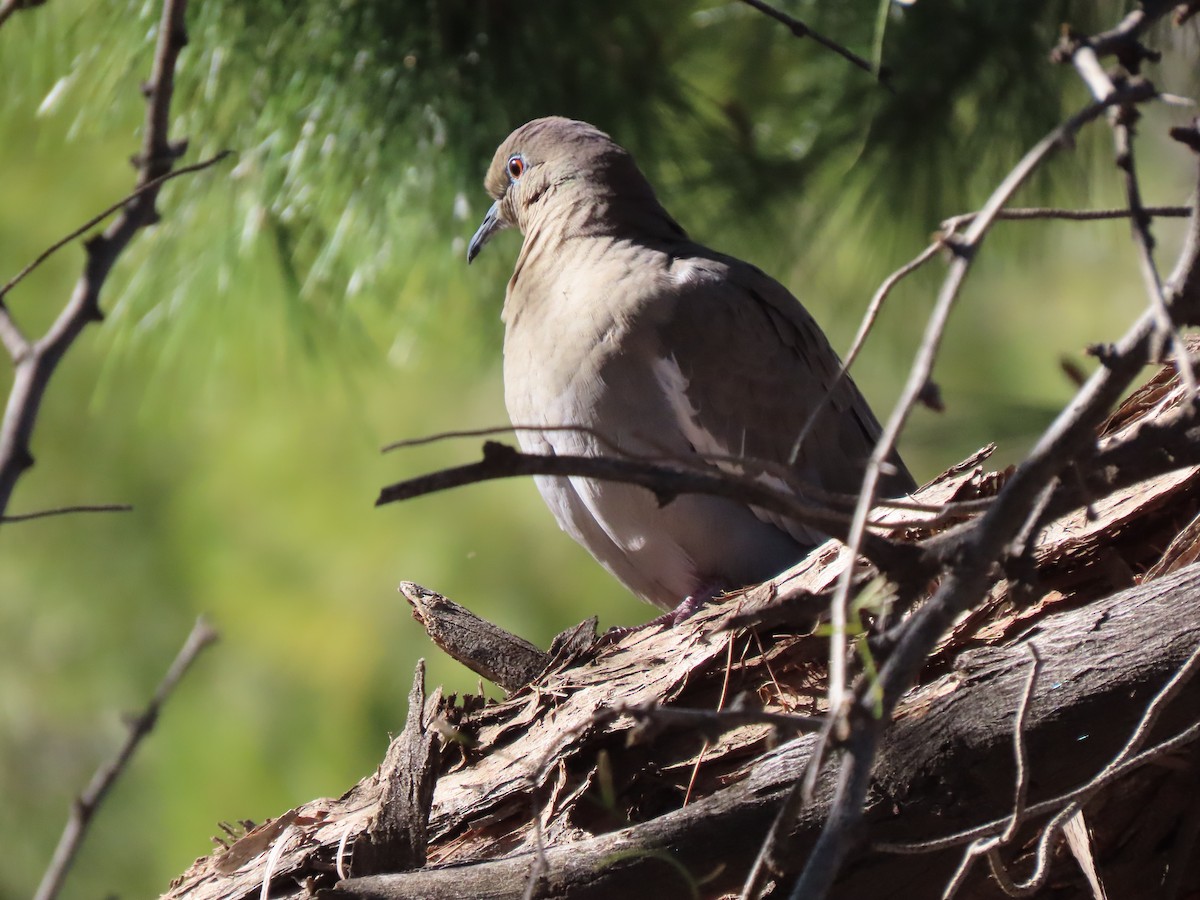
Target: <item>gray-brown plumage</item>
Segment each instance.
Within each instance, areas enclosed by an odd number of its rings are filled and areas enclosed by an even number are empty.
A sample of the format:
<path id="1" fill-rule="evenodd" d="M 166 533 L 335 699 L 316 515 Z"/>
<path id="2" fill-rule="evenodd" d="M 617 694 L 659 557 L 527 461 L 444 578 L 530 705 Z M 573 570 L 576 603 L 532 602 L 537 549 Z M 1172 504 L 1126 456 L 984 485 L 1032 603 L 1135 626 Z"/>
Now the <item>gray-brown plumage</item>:
<path id="1" fill-rule="evenodd" d="M 519 441 L 527 453 L 662 456 L 694 460 L 741 456 L 785 465 L 812 409 L 832 387 L 833 395 L 799 449 L 791 480 L 830 492 L 857 494 L 863 467 L 881 430 L 876 418 L 851 380 L 834 383 L 841 363 L 816 323 L 787 289 L 754 266 L 695 244 L 663 208 L 630 155 L 603 133 L 586 123 L 556 117 L 535 120 L 515 130 L 497 150 L 484 183 L 496 201 L 469 245 L 470 261 L 497 230 L 515 225 L 525 237 L 505 298 L 504 378 L 506 403 L 513 424 L 524 426 L 586 426 L 597 434 L 566 430 L 520 431 Z M 808 527 L 723 498 L 683 495 L 663 507 L 644 487 L 578 478 L 538 478 L 538 487 L 561 527 L 638 596 L 668 610 L 682 601 L 768 579 L 804 556 L 824 536 Z M 893 497 L 912 490 L 913 480 L 897 458 L 896 471 L 884 480 L 884 493 Z"/>

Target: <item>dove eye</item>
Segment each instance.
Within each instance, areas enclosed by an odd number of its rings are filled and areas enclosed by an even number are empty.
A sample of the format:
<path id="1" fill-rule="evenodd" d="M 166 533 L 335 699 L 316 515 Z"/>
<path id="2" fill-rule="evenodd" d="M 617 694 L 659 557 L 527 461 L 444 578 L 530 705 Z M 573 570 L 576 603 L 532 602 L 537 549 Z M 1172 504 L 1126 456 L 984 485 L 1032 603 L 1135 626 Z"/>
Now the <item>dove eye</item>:
<path id="1" fill-rule="evenodd" d="M 507 165 L 507 171 L 510 179 L 515 180 L 519 178 L 525 170 L 525 163 L 522 156 L 518 154 L 509 158 Z"/>

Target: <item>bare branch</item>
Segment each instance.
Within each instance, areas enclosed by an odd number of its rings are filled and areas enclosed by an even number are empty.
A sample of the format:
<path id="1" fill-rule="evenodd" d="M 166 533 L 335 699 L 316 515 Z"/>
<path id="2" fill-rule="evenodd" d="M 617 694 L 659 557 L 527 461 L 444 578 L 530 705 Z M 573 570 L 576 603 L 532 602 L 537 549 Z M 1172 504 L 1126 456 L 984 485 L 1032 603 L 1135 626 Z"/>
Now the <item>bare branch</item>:
<path id="1" fill-rule="evenodd" d="M 816 485 L 798 483 L 793 468 L 772 461 L 747 456 L 697 452 L 686 457 L 676 453 L 647 454 L 631 452 L 599 430 L 590 426 L 565 424 L 553 425 L 531 425 L 510 424 L 468 429 L 457 429 L 393 441 L 383 446 L 381 452 L 386 453 L 460 438 L 489 437 L 501 434 L 522 433 L 575 433 L 590 436 L 617 457 L 652 464 L 683 467 L 690 471 L 711 472 L 707 465 L 697 466 L 698 462 L 715 466 L 728 474 L 744 468 L 760 470 L 762 474 L 772 475 L 794 488 L 795 492 L 834 510 L 852 510 L 857 500 L 857 495 L 829 491 Z M 931 506 L 903 498 L 881 498 L 878 505 L 882 507 L 957 516 L 982 507 L 974 503 Z M 639 435 L 652 443 L 652 437 Z"/>
<path id="2" fill-rule="evenodd" d="M 732 474 L 746 468 L 774 476 L 794 489 L 795 493 L 834 509 L 853 509 L 858 495 L 829 491 L 817 485 L 798 482 L 794 469 L 790 466 L 759 458 L 741 455 L 694 452 L 685 456 L 664 451 L 654 454 L 632 452 L 601 431 L 590 426 L 569 424 L 529 425 L 509 424 L 471 429 L 450 430 L 391 442 L 380 448 L 383 453 L 457 439 L 515 433 L 574 433 L 589 436 L 617 457 L 652 464 L 684 467 L 690 471 L 710 472 L 710 465 Z M 944 512 L 945 506 L 935 508 L 903 498 L 882 498 L 878 504 L 882 507 L 923 511 Z M 638 435 L 651 444 L 655 443 L 652 436 Z"/>
<path id="3" fill-rule="evenodd" d="M 34 343 L 26 340 L 13 323 L 7 310 L 0 303 L 0 338 L 15 360 L 15 373 L 0 430 L 0 516 L 6 509 L 18 479 L 34 463 L 29 444 L 47 385 L 62 358 L 88 323 L 102 320 L 99 294 L 115 262 L 138 230 L 159 221 L 155 204 L 163 179 L 185 148 L 185 142 L 171 143 L 168 137 L 169 113 L 177 57 L 186 43 L 185 18 L 186 0 L 165 0 L 159 24 L 151 78 L 146 89 L 147 105 L 142 149 L 135 161 L 138 171 L 135 191 L 114 220 L 102 233 L 85 242 L 87 256 L 83 271 L 67 303 L 47 332 Z"/>
<path id="4" fill-rule="evenodd" d="M 873 296 L 841 368 L 834 381 L 835 386 L 844 378 L 857 358 L 876 320 L 884 302 L 898 283 L 924 265 L 946 246 L 946 237 L 973 223 L 978 216 L 978 211 L 953 216 L 942 221 L 939 228 L 943 236 L 932 243 L 915 258 L 885 279 Z M 1129 208 L 1090 210 L 1078 210 L 1044 207 L 1002 209 L 994 215 L 997 220 L 1014 221 L 1047 220 L 1090 221 L 1129 218 L 1134 214 Z M 1142 212 L 1151 217 L 1193 218 L 1193 208 L 1186 206 L 1143 207 Z M 831 387 L 823 396 L 805 423 L 793 447 L 793 457 L 798 452 L 833 390 Z M 1193 230 L 1200 230 L 1200 225 L 1194 225 Z"/>
<path id="5" fill-rule="evenodd" d="M 219 634 L 201 617 L 196 622 L 184 644 L 145 709 L 127 724 L 129 729 L 126 739 L 113 759 L 97 770 L 86 788 L 73 804 L 70 817 L 33 900 L 50 900 L 57 896 L 91 821 L 111 788 L 127 768 L 136 749 L 154 727 L 164 704 L 202 651 L 217 640 Z"/>
<path id="6" fill-rule="evenodd" d="M 881 673 L 885 713 L 890 712 L 941 636 L 960 612 L 975 604 L 989 584 L 987 560 L 999 559 L 1008 541 L 1026 520 L 1029 504 L 1080 445 L 1089 440 L 1105 412 L 1130 383 L 1148 355 L 1153 322 L 1146 313 L 1122 341 L 1110 367 L 1103 368 L 1093 376 L 1016 471 L 956 553 L 959 559 L 933 595 L 901 628 L 900 636 Z M 857 768 L 837 804 L 853 811 L 860 807 L 870 775 Z M 872 758 L 884 725 L 883 720 L 861 720 L 861 752 Z M 834 834 L 827 829 L 831 844 L 843 853 L 848 849 L 848 834 Z"/>

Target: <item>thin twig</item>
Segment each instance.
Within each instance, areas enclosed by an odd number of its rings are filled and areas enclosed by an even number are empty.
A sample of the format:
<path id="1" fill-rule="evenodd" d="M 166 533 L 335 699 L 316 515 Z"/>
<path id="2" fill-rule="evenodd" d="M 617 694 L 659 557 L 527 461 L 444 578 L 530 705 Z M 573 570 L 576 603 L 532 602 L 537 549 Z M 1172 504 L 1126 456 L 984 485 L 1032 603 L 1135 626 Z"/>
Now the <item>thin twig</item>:
<path id="1" fill-rule="evenodd" d="M 907 621 L 881 674 L 885 710 L 889 712 L 925 661 L 938 639 L 963 610 L 969 608 L 988 586 L 987 569 L 983 562 L 997 557 L 1011 536 L 1028 520 L 1028 506 L 1061 467 L 1062 460 L 1073 458 L 1078 447 L 1091 438 L 1104 414 L 1131 383 L 1147 357 L 1153 325 L 1148 312 L 1141 317 L 1114 349 L 1107 366 L 1093 375 L 1009 479 L 982 520 L 968 532 L 968 538 L 947 552 L 967 562 L 954 566 L 930 599 Z M 1007 824 L 1008 816 L 984 828 L 956 836 L 952 846 L 992 833 Z M 1057 809 L 1059 804 L 1038 804 L 1027 811 L 1030 816 Z M 860 793 L 841 799 L 848 806 L 862 802 Z M 1197 736 L 1190 731 L 1172 740 L 1185 743 Z M 875 728 L 869 733 L 877 745 L 881 729 Z M 866 792 L 866 782 L 853 785 L 856 791 Z"/>
<path id="2" fill-rule="evenodd" d="M 339 880 L 345 880 L 348 876 L 348 867 L 346 866 L 347 846 L 355 824 L 352 820 L 348 820 L 341 836 L 338 842 L 335 857 L 335 870 Z"/>
<path id="3" fill-rule="evenodd" d="M 1014 801 L 1008 825 L 1000 835 L 976 840 L 967 848 L 959 864 L 943 892 L 943 900 L 950 900 L 962 886 L 966 879 L 974 860 L 980 856 L 987 856 L 998 881 L 1010 883 L 998 853 L 998 847 L 1011 843 L 1024 820 L 1028 786 L 1028 754 L 1024 739 L 1024 732 L 1028 709 L 1042 666 L 1042 661 L 1035 645 L 1031 642 L 1024 645 L 1032 658 L 1029 674 L 1017 706 L 1013 729 L 1014 754 L 1016 770 Z"/>
<path id="4" fill-rule="evenodd" d="M 1200 3 L 1195 0 L 1185 0 L 1185 2 L 1178 3 L 1173 11 L 1172 22 L 1177 27 L 1182 25 L 1187 22 L 1200 11 Z"/>
<path id="5" fill-rule="evenodd" d="M 1026 221 L 1033 220 L 1097 221 L 1129 218 L 1132 214 L 1129 208 L 1098 209 L 1094 210 L 1044 207 L 1002 209 L 995 217 L 1000 220 Z M 1143 208 L 1143 212 L 1150 217 L 1173 218 L 1189 218 L 1194 210 L 1188 206 L 1155 206 Z M 944 231 L 954 232 L 971 223 L 978 215 L 977 211 L 953 216 L 942 221 L 940 228 Z"/>
<path id="6" fill-rule="evenodd" d="M 951 900 L 965 880 L 977 856 L 986 851 L 984 847 L 985 841 L 978 841 L 971 844 L 962 855 L 942 894 L 943 900 Z"/>
<path id="7" fill-rule="evenodd" d="M 884 73 L 878 70 L 867 60 L 845 47 L 813 30 L 803 22 L 782 11 L 775 8 L 760 0 L 741 0 L 745 3 L 788 27 L 797 38 L 809 38 L 839 55 L 861 69 L 873 75 L 882 84 L 887 84 Z"/>
<path id="8" fill-rule="evenodd" d="M 1157 693 L 1146 707 L 1137 726 L 1124 746 L 1105 770 L 1097 776 L 1098 780 L 1117 768 L 1139 750 L 1167 706 L 1195 675 L 1200 668 L 1200 645 L 1198 645 L 1186 661 Z"/>
<path id="9" fill-rule="evenodd" d="M 168 181 L 212 167 L 232 155 L 233 151 L 224 150 L 205 160 L 175 169 L 139 186 L 124 197 L 90 219 L 45 249 L 6 283 L 0 287 L 0 302 L 19 283 L 56 252 L 118 211 L 135 199 L 145 193 L 156 190 Z"/>
<path id="10" fill-rule="evenodd" d="M 883 303 L 899 281 L 911 274 L 935 256 L 946 244 L 946 237 L 971 224 L 979 216 L 978 211 L 953 216 L 942 221 L 939 227 L 942 237 L 932 243 L 915 258 L 885 279 L 871 299 L 855 337 L 833 384 L 834 387 L 844 378 L 857 358 L 867 337 L 874 326 Z M 1128 218 L 1132 214 L 1129 209 L 1075 210 L 1062 208 L 1033 207 L 1000 210 L 994 218 L 1001 220 L 1053 220 L 1086 221 Z M 793 461 L 833 390 L 832 386 L 810 414 L 793 446 L 792 455 Z M 1190 217 L 1194 211 L 1189 206 L 1159 206 L 1145 208 L 1142 212 L 1153 217 Z"/>
<path id="11" fill-rule="evenodd" d="M 1132 214 L 1130 218 L 1132 235 L 1138 254 L 1138 260 L 1158 332 L 1156 352 L 1152 352 L 1152 358 L 1159 357 L 1167 350 L 1173 351 L 1171 358 L 1189 397 L 1195 396 L 1197 386 L 1196 379 L 1186 347 L 1172 320 L 1165 297 L 1163 283 L 1153 256 L 1154 241 L 1149 229 L 1149 219 L 1142 208 L 1135 164 L 1132 121 L 1135 115 L 1134 109 L 1122 108 L 1114 120 L 1114 136 L 1118 165 L 1123 171 L 1129 205 Z"/>
<path id="12" fill-rule="evenodd" d="M 992 846 L 984 853 L 988 861 L 990 870 L 1006 896 L 1011 897 L 1018 897 L 1026 895 L 1009 873 L 1001 857 L 997 846 Z"/>
<path id="13" fill-rule="evenodd" d="M 1108 117 L 1113 133 L 1115 162 L 1123 176 L 1133 240 L 1138 253 L 1138 261 L 1158 329 L 1153 357 L 1160 358 L 1168 347 L 1175 351 L 1175 365 L 1189 395 L 1195 395 L 1196 379 L 1184 346 L 1168 311 L 1161 278 L 1153 257 L 1154 240 L 1150 232 L 1150 218 L 1143 205 L 1136 170 L 1132 127 L 1140 114 L 1133 104 L 1123 104 L 1109 109 Z M 1119 89 L 1100 63 L 1098 55 L 1091 45 L 1081 42 L 1069 56 L 1072 62 L 1097 101 L 1107 101 Z"/>
<path id="14" fill-rule="evenodd" d="M 619 446 L 602 432 L 590 426 L 568 424 L 536 426 L 512 424 L 470 429 L 450 430 L 413 438 L 403 439 L 388 443 L 381 448 L 382 453 L 428 445 L 454 439 L 484 437 L 491 437 L 502 434 L 537 433 L 549 432 L 556 433 L 577 433 L 592 437 L 613 451 L 620 452 Z"/>
<path id="15" fill-rule="evenodd" d="M 20 361 L 28 353 L 30 346 L 29 342 L 13 319 L 2 299 L 0 299 L 0 342 L 13 360 Z"/>
<path id="16" fill-rule="evenodd" d="M 33 900 L 52 900 L 59 892 L 89 825 L 110 789 L 127 768 L 136 749 L 154 727 L 164 704 L 201 652 L 218 638 L 217 632 L 201 617 L 195 623 L 187 639 L 145 709 L 129 723 L 127 737 L 114 758 L 97 769 L 87 787 L 74 802 L 69 819 Z"/>
<path id="17" fill-rule="evenodd" d="M 1042 659 L 1035 644 L 1031 641 L 1024 645 L 1031 658 L 1030 669 L 1018 707 L 1013 729 L 1014 756 L 1017 770 L 1015 794 L 1011 820 L 1002 837 L 1002 843 L 1009 843 L 1014 839 L 1023 819 L 1028 793 L 1028 753 L 1024 738 L 1024 732 L 1029 706 L 1043 666 Z"/>
<path id="18" fill-rule="evenodd" d="M 1032 557 L 1036 541 L 1042 530 L 1053 518 L 1048 513 L 1057 490 L 1061 484 L 1060 479 L 1056 477 L 1049 480 L 1040 493 L 1034 500 L 1024 523 L 1010 542 L 1008 553 L 1010 559 L 1018 560 Z"/>
<path id="19" fill-rule="evenodd" d="M 971 228 L 954 246 L 958 254 L 939 300 L 939 307 L 945 306 L 939 322 L 936 311 L 931 320 L 921 349 L 928 354 L 927 360 L 919 369 L 916 363 L 907 388 L 908 396 L 897 405 L 898 419 L 895 413 L 871 460 L 887 457 L 896 438 L 886 441 L 892 425 L 897 436 L 927 379 L 949 310 L 975 250 L 993 221 L 1006 215 L 1001 206 L 1045 158 L 1085 124 L 1095 119 L 1111 104 L 1111 100 L 1084 109 L 1033 148 L 996 190 L 982 210 L 948 220 L 942 226 L 951 233 L 964 223 Z M 845 677 L 845 639 L 839 640 L 839 630 L 844 636 L 849 587 L 855 574 L 853 561 L 843 572 L 832 605 L 830 692 L 830 711 L 836 712 L 835 698 L 839 698 Z M 831 718 L 830 728 L 822 734 L 806 768 L 805 776 L 794 795 L 783 806 L 791 814 L 798 812 L 815 785 L 817 772 L 824 763 L 833 726 Z M 924 263 L 947 243 L 942 237 L 906 266 L 888 278 L 872 300 L 871 308 L 876 307 L 899 280 Z M 1012 211 L 1012 218 L 1117 218 L 1117 212 L 1021 209 Z M 742 891 L 748 897 L 770 841 L 770 837 Z M 857 515 L 870 506 L 864 484 Z M 870 326 L 870 310 L 858 334 L 863 337 Z M 773 835 L 787 825 L 778 818 L 772 830 Z M 854 547 L 853 539 L 858 525 L 857 521 L 852 526 L 850 547 Z M 801 896 L 799 884 L 793 897 Z M 855 350 L 847 358 L 852 361 Z"/>
<path id="20" fill-rule="evenodd" d="M 273 840 L 271 848 L 264 866 L 259 893 L 259 900 L 269 900 L 271 883 L 277 866 L 283 854 L 287 842 L 295 829 L 294 825 L 290 824 Z"/>
<path id="21" fill-rule="evenodd" d="M 884 302 L 898 283 L 921 267 L 936 255 L 945 245 L 944 239 L 939 239 L 932 243 L 915 258 L 888 276 L 873 295 L 849 350 L 835 378 L 812 409 L 793 445 L 789 460 L 794 466 L 802 447 L 822 411 L 838 386 L 847 375 L 875 324 Z"/>
<path id="22" fill-rule="evenodd" d="M 133 510 L 133 506 L 126 504 L 103 504 L 99 505 L 78 505 L 61 507 L 28 513 L 0 516 L 0 523 L 15 523 L 63 515 L 81 513 L 114 512 L 128 512 Z"/>
<path id="23" fill-rule="evenodd" d="M 1076 70 L 1093 96 L 1098 101 L 1104 101 L 1116 91 L 1116 86 L 1100 62 L 1097 53 L 1088 44 L 1080 44 L 1070 58 Z"/>
<path id="24" fill-rule="evenodd" d="M 1144 4 L 1127 14 L 1117 26 L 1087 39 L 1087 44 L 1100 56 L 1108 55 L 1136 40 L 1160 18 L 1170 11 L 1171 3 L 1156 2 Z"/>
<path id="25" fill-rule="evenodd" d="M 953 216 L 942 221 L 939 227 L 942 237 L 932 243 L 915 258 L 886 278 L 873 296 L 845 359 L 831 387 L 825 393 L 809 415 L 793 446 L 791 457 L 793 462 L 834 389 L 846 375 L 858 356 L 877 319 L 883 303 L 899 281 L 916 271 L 946 246 L 946 238 L 972 223 L 979 215 L 978 211 Z M 995 219 L 1017 221 L 1046 220 L 1090 221 L 1128 218 L 1133 214 L 1129 208 L 1093 210 L 1075 210 L 1062 208 L 1032 207 L 999 210 Z M 1194 211 L 1189 206 L 1159 206 L 1142 209 L 1143 213 L 1152 217 L 1190 217 Z"/>

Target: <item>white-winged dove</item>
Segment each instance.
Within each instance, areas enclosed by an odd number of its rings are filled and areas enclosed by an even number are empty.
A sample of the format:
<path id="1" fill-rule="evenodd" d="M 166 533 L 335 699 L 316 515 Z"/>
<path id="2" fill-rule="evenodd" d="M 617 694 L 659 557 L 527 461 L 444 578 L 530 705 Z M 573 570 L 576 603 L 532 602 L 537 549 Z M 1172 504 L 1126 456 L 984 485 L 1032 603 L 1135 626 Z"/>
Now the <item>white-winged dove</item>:
<path id="1" fill-rule="evenodd" d="M 515 130 L 497 149 L 484 183 L 495 201 L 469 245 L 468 262 L 498 230 L 515 225 L 525 235 L 503 306 L 505 399 L 512 423 L 548 429 L 517 432 L 521 446 L 529 453 L 671 457 L 718 466 L 738 456 L 786 466 L 809 414 L 829 391 L 833 393 L 799 448 L 789 481 L 834 493 L 857 494 L 865 463 L 881 430 L 877 419 L 850 378 L 835 381 L 841 363 L 817 324 L 786 288 L 750 264 L 695 244 L 662 206 L 630 154 L 594 126 L 555 116 L 534 120 Z M 664 506 L 644 487 L 581 478 L 537 478 L 539 490 L 561 527 L 634 593 L 660 608 L 687 611 L 717 592 L 767 580 L 800 559 L 825 537 L 811 527 L 726 499 L 687 493 Z M 884 496 L 901 496 L 915 485 L 898 457 L 882 485 Z M 585 430 L 554 430 L 553 426 L 582 426 Z"/>

